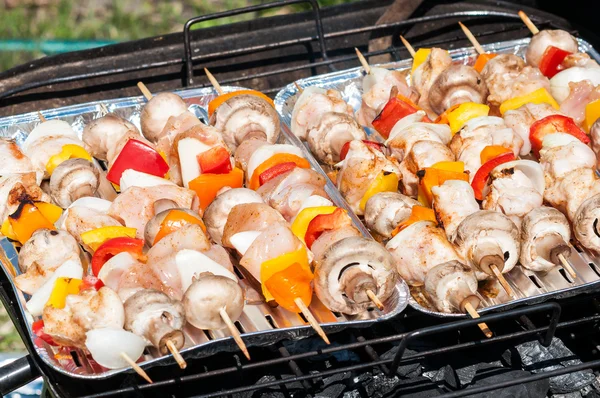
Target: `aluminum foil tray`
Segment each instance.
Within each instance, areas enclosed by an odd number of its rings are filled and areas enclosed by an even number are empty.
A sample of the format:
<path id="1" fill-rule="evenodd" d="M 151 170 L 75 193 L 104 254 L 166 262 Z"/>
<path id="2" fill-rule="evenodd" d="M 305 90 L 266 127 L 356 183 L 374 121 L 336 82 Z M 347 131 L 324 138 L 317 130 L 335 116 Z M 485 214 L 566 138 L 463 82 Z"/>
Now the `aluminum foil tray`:
<path id="1" fill-rule="evenodd" d="M 280 308 L 273 308 L 265 304 L 247 304 L 241 317 L 236 323 L 242 332 L 242 337 L 248 346 L 267 346 L 284 339 L 298 340 L 313 335 L 314 331 L 300 316 Z M 400 280 L 393 295 L 384 303 L 385 307 L 384 311 L 373 310 L 351 317 L 329 311 L 315 296 L 309 308 L 326 333 L 333 333 L 349 327 L 367 327 L 376 322 L 385 321 L 398 315 L 407 307 L 410 296 L 408 286 Z M 108 110 L 130 121 L 139 128 L 141 111 L 146 101 L 141 96 L 76 105 L 40 112 L 47 119 L 60 119 L 70 123 L 76 132 L 81 136 L 84 126 L 92 120 L 103 116 Z M 186 330 L 186 343 L 182 353 L 185 359 L 206 357 L 222 351 L 240 352 L 227 330 L 204 331 L 192 328 Z M 84 355 L 77 354 L 81 366 L 70 365 L 66 369 L 55 357 L 55 353 L 49 345 L 37 348 L 37 353 L 46 363 L 57 371 L 72 377 L 94 379 L 102 379 L 121 372 L 134 372 L 131 368 L 112 370 L 101 373 L 94 373 Z M 35 112 L 0 119 L 0 136 L 12 138 L 20 145 L 34 127 L 40 123 L 40 115 Z M 4 285 L 13 289 L 17 297 L 24 297 L 15 287 L 11 275 L 19 273 L 17 253 L 12 243 L 3 236 L 0 240 L 0 278 L 9 282 Z M 189 109 L 204 122 L 208 121 L 207 105 L 216 95 L 212 88 L 182 90 L 177 92 L 189 105 Z M 162 357 L 152 348 L 147 353 L 141 366 L 176 366 L 172 356 Z M 32 317 L 25 311 L 22 301 L 13 310 L 26 322 L 31 340 L 35 338 L 31 331 Z M 336 205 L 345 207 L 345 203 L 333 184 L 329 180 L 325 190 Z M 107 185 L 100 196 L 110 199 L 117 194 L 107 181 L 103 181 Z M 353 217 L 357 227 L 367 235 L 368 233 L 358 218 Z M 305 150 L 305 154 L 314 167 L 319 168 L 318 164 L 311 156 L 309 151 Z M 280 143 L 289 143 L 286 134 L 280 134 Z M 241 87 L 223 87 L 224 91 L 237 91 Z M 239 283 L 246 288 L 250 288 L 243 278 Z M 106 171 L 102 170 L 100 175 L 105 176 Z"/>
<path id="2" fill-rule="evenodd" d="M 480 287 L 479 292 L 482 302 L 478 312 L 483 313 L 508 309 L 523 304 L 532 304 L 551 299 L 556 299 L 583 293 L 600 287 L 600 256 L 581 248 L 576 242 L 572 242 L 574 249 L 569 260 L 578 275 L 574 281 L 560 266 L 545 274 L 533 272 L 518 266 L 505 276 L 515 293 L 515 298 L 511 299 L 495 280 Z M 302 87 L 316 86 L 340 91 L 343 97 L 356 111 L 361 105 L 363 69 L 358 67 L 302 79 L 296 82 Z M 291 116 L 299 91 L 293 82 L 280 90 L 275 99 L 276 110 L 280 113 L 284 132 L 290 141 L 309 151 L 307 144 L 300 141 L 291 131 Z M 530 38 L 494 43 L 483 46 L 486 52 L 515 54 L 523 57 Z M 411 288 L 410 306 L 418 310 L 437 317 L 465 317 L 464 313 L 451 314 L 434 311 L 418 288 Z M 448 50 L 454 61 L 472 65 L 479 54 L 470 47 Z M 600 54 L 586 41 L 578 38 L 580 51 L 587 53 L 600 63 Z M 379 66 L 390 69 L 403 70 L 412 68 L 412 58 Z M 366 127 L 367 135 L 373 140 L 383 141 L 378 134 Z M 325 167 L 319 167 L 320 171 L 326 176 Z"/>

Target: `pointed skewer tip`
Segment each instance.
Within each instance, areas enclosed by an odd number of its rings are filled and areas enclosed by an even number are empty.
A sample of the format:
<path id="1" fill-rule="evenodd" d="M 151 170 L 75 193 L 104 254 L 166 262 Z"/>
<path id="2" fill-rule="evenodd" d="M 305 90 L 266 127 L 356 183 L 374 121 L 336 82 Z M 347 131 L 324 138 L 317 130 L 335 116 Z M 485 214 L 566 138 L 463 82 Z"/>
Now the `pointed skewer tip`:
<path id="1" fill-rule="evenodd" d="M 138 88 L 146 99 L 148 101 L 152 99 L 152 97 L 153 97 L 151 92 L 144 83 L 140 81 L 140 82 L 136 83 Z"/>
<path id="2" fill-rule="evenodd" d="M 43 114 L 39 111 L 37 112 L 38 114 L 38 116 L 41 122 L 46 122 L 46 119 Z"/>
<path id="3" fill-rule="evenodd" d="M 329 346 L 330 342 L 327 336 L 308 308 L 304 303 L 301 298 L 297 297 L 294 301 L 296 305 L 297 305 L 301 312 L 308 321 L 311 326 L 317 333 Z"/>
<path id="4" fill-rule="evenodd" d="M 383 304 L 373 291 L 369 289 L 367 289 L 366 292 L 367 295 L 372 302 L 380 311 L 384 310 L 384 306 Z"/>
<path id="5" fill-rule="evenodd" d="M 533 35 L 539 33 L 539 29 L 536 26 L 527 15 L 524 11 L 520 10 L 518 13 L 519 16 L 523 22 L 527 27 Z"/>
<path id="6" fill-rule="evenodd" d="M 294 82 L 294 84 L 296 88 L 299 93 L 301 93 L 305 90 L 296 82 Z"/>
<path id="7" fill-rule="evenodd" d="M 172 340 L 167 340 L 166 345 L 181 369 L 185 369 L 187 366 L 187 364 L 185 360 L 181 355 L 181 354 L 177 348 L 174 344 Z"/>
<path id="8" fill-rule="evenodd" d="M 225 308 L 221 308 L 219 312 L 222 319 L 227 326 L 234 340 L 247 359 L 250 360 L 250 355 L 246 346 L 242 339 L 239 331 L 227 313 Z"/>
<path id="9" fill-rule="evenodd" d="M 129 364 L 138 375 L 145 379 L 148 383 L 153 384 L 153 382 L 146 372 L 134 361 L 125 353 L 121 352 L 120 356 Z"/>
<path id="10" fill-rule="evenodd" d="M 477 311 L 472 305 L 469 301 L 465 304 L 465 308 L 470 316 L 474 319 L 476 319 L 480 317 L 479 313 Z M 492 331 L 489 328 L 486 323 L 479 323 L 478 326 L 487 338 L 491 338 L 493 335 Z"/>
<path id="11" fill-rule="evenodd" d="M 222 95 L 224 92 L 218 81 L 207 68 L 204 68 L 205 73 L 207 76 L 212 85 L 219 95 Z"/>
<path id="12" fill-rule="evenodd" d="M 404 36 L 400 35 L 400 38 L 403 44 L 406 48 L 412 57 L 414 58 L 416 51 Z"/>
<path id="13" fill-rule="evenodd" d="M 361 64 L 366 73 L 369 74 L 371 73 L 371 69 L 370 66 L 365 58 L 358 48 L 355 47 L 355 51 L 357 56 L 358 57 Z"/>
<path id="14" fill-rule="evenodd" d="M 485 51 L 471 31 L 461 22 L 459 21 L 458 23 L 463 31 L 465 35 L 478 53 L 479 54 L 483 54 L 486 52 Z"/>

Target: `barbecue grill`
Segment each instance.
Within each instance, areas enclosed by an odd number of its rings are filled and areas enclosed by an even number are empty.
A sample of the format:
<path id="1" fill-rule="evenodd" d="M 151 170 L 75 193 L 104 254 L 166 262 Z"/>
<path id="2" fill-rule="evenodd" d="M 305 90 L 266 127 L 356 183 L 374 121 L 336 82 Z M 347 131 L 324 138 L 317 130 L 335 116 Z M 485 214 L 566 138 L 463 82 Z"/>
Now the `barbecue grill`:
<path id="1" fill-rule="evenodd" d="M 599 342 L 600 303 L 591 292 L 557 302 L 544 303 L 486 315 L 480 320 L 447 321 L 409 309 L 392 320 L 366 329 L 349 329 L 330 335 L 332 346 L 326 346 L 316 337 L 250 348 L 250 363 L 237 354 L 219 353 L 205 359 L 190 359 L 184 372 L 167 360 L 156 361 L 146 370 L 155 383 L 142 385 L 136 373 L 119 373 L 108 379 L 82 382 L 54 370 L 41 360 L 28 337 L 24 320 L 12 309 L 17 301 L 6 275 L 0 275 L 0 296 L 31 354 L 0 370 L 0 392 L 5 393 L 41 374 L 46 380 L 47 393 L 56 396 L 174 396 L 343 396 L 456 396 L 498 394 L 509 396 L 541 396 L 573 392 L 583 396 L 599 396 L 600 385 L 593 370 L 600 367 Z M 315 0 L 289 0 L 195 18 L 186 23 L 183 33 L 125 43 L 98 49 L 50 57 L 0 73 L 0 115 L 4 116 L 105 99 L 138 95 L 135 83 L 142 79 L 153 92 L 210 85 L 201 71 L 207 66 L 222 84 L 250 87 L 273 95 L 291 81 L 358 65 L 353 48 L 357 47 L 374 62 L 398 61 L 409 57 L 397 37 L 402 34 L 418 47 L 435 46 L 453 48 L 469 46 L 455 22 L 466 21 L 482 44 L 528 37 L 529 33 L 516 16 L 517 7 L 503 2 L 481 1 L 449 2 L 438 6 L 429 1 L 368 1 L 321 9 Z M 305 4 L 309 11 L 200 30 L 190 29 L 203 21 L 292 4 Z M 524 9 L 540 28 L 555 27 L 577 33 L 567 21 L 534 9 Z M 496 334 L 492 339 L 484 339 L 476 325 L 484 320 Z M 599 49 L 600 38 L 580 30 L 580 36 Z"/>

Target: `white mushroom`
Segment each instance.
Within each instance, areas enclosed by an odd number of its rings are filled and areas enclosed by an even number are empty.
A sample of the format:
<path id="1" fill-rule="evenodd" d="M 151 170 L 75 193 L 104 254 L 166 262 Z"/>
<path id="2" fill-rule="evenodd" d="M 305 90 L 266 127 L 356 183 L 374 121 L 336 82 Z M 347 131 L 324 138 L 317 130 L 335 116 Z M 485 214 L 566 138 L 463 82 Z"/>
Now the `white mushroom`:
<path id="1" fill-rule="evenodd" d="M 316 262 L 314 284 L 315 292 L 319 298 L 330 310 L 354 315 L 366 310 L 372 303 L 367 293 L 368 289 L 375 294 L 382 303 L 393 294 L 395 286 L 394 262 L 390 254 L 380 245 L 374 241 L 361 237 L 348 237 L 337 242 L 330 246 Z"/>
<path id="2" fill-rule="evenodd" d="M 600 193 L 589 198 L 582 203 L 577 210 L 573 219 L 574 231 L 575 238 L 584 246 L 589 249 L 596 251 L 600 251 L 600 226 L 598 225 L 600 217 Z"/>
<path id="3" fill-rule="evenodd" d="M 411 213 L 412 207 L 420 204 L 416 200 L 396 192 L 382 192 L 373 196 L 366 202 L 364 218 L 368 228 L 373 231 L 386 238 L 391 238 L 391 234 L 398 224 L 408 218 Z"/>
<path id="4" fill-rule="evenodd" d="M 55 202 L 63 208 L 69 207 L 74 201 L 83 197 L 94 196 L 100 184 L 100 178 L 98 169 L 92 163 L 85 159 L 76 158 L 64 161 L 54 170 L 51 176 L 49 186 L 51 195 Z"/>
<path id="5" fill-rule="evenodd" d="M 480 299 L 476 296 L 477 292 L 478 282 L 473 271 L 468 267 L 458 261 L 455 260 L 440 264 L 430 269 L 426 274 L 424 283 L 426 291 L 431 298 L 437 310 L 446 313 L 452 313 L 458 311 L 463 313 L 466 312 L 465 306 L 468 302 L 475 308 L 479 307 Z"/>
<path id="6" fill-rule="evenodd" d="M 361 140 L 367 138 L 365 131 L 356 121 L 353 116 L 346 113 L 329 112 L 322 115 L 320 122 L 309 130 L 307 137 L 307 142 L 312 152 L 318 160 L 329 165 L 333 165 L 340 161 L 340 152 L 345 143 L 352 140 Z"/>
<path id="7" fill-rule="evenodd" d="M 478 72 L 473 68 L 466 65 L 452 65 L 446 69 L 441 73 L 433 84 L 429 94 L 429 102 L 433 111 L 440 114 L 454 105 L 468 102 L 485 103 L 488 95 L 488 90 L 485 82 Z"/>
<path id="8" fill-rule="evenodd" d="M 130 132 L 137 134 L 141 139 L 141 135 L 134 124 L 110 112 L 104 116 L 94 120 L 87 124 L 84 129 L 82 135 L 82 139 L 85 145 L 86 150 L 94 157 L 101 160 L 107 160 L 107 153 L 110 147 L 121 140 L 122 137 Z"/>
<path id="9" fill-rule="evenodd" d="M 548 271 L 561 263 L 557 255 L 562 254 L 568 259 L 571 250 L 568 244 L 571 235 L 570 226 L 566 217 L 559 211 L 551 207 L 542 206 L 531 211 L 524 217 L 521 228 L 521 235 L 522 247 L 520 257 L 520 262 L 522 266 L 533 271 L 539 271 L 543 272 Z"/>
<path id="10" fill-rule="evenodd" d="M 271 104 L 264 99 L 254 95 L 237 95 L 221 104 L 214 112 L 210 119 L 210 124 L 215 126 L 219 130 L 223 132 L 223 136 L 231 151 L 234 151 L 236 147 L 246 140 L 252 137 L 258 137 L 270 143 L 276 143 L 279 136 L 280 130 L 280 121 L 277 113 Z"/>
<path id="11" fill-rule="evenodd" d="M 578 50 L 578 44 L 575 38 L 567 32 L 563 30 L 542 30 L 531 38 L 525 57 L 529 65 L 538 67 L 545 52 L 550 45 L 571 53 L 576 53 Z"/>
<path id="12" fill-rule="evenodd" d="M 155 95 L 144 107 L 140 116 L 140 123 L 144 136 L 153 143 L 157 143 L 161 133 L 170 117 L 176 117 L 187 111 L 188 107 L 182 98 L 175 94 L 166 92 Z"/>

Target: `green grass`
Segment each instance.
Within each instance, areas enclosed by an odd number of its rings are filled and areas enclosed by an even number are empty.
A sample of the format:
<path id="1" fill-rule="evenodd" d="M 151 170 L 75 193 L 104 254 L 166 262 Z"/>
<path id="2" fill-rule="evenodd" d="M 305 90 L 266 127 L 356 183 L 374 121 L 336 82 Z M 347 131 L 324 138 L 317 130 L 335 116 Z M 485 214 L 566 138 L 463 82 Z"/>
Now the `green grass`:
<path id="1" fill-rule="evenodd" d="M 132 40 L 169 33 L 181 31 L 184 23 L 191 17 L 262 3 L 260 0 L 194 0 L 162 1 L 140 0 L 129 2 L 117 0 L 84 1 L 68 0 L 56 0 L 43 7 L 37 7 L 22 5 L 0 12 L 0 42 L 6 39 L 53 40 L 110 40 L 121 41 Z M 2 47 L 0 43 L 0 72 L 44 55 L 40 50 L 30 52 L 18 51 L 1 51 Z M 269 10 L 259 14 L 247 14 L 199 24 L 194 28 L 201 28 L 279 13 L 288 13 L 309 8 L 303 4 L 281 9 Z M 321 6 L 333 5 L 353 0 L 318 0 Z"/>

